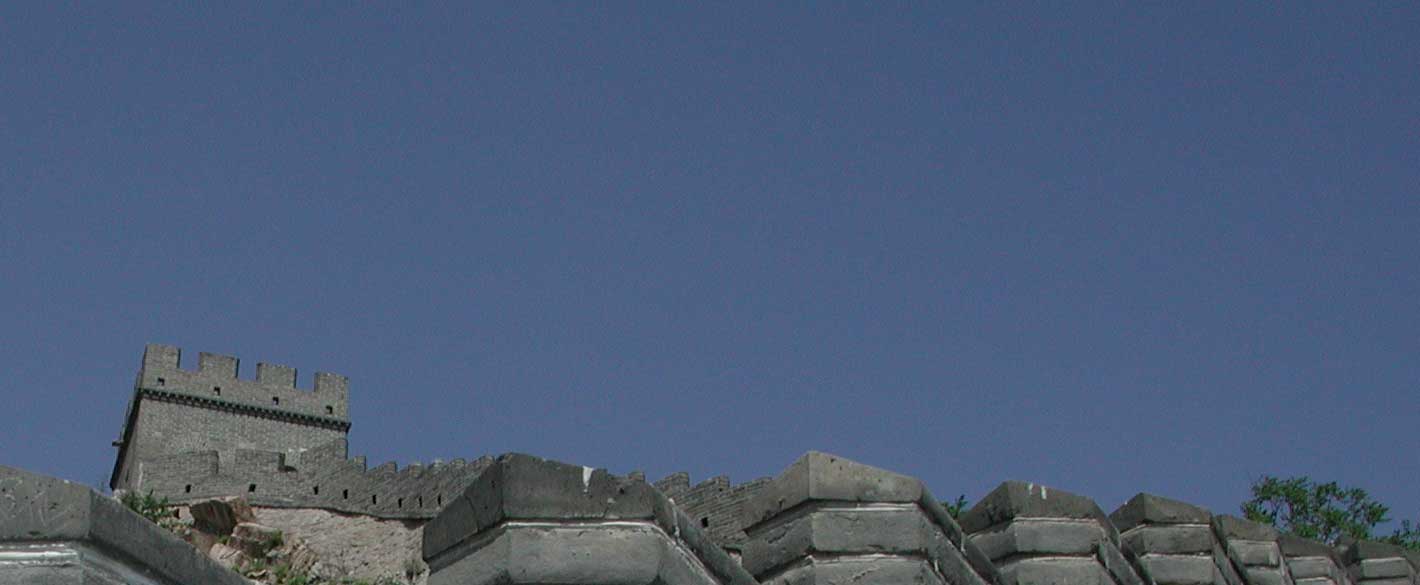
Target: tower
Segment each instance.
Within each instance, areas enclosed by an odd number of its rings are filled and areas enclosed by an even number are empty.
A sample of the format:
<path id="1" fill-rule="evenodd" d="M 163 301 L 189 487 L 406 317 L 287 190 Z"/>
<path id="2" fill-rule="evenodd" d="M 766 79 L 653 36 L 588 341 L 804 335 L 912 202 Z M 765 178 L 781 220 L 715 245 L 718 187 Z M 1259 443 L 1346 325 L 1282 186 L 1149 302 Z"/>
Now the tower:
<path id="1" fill-rule="evenodd" d="M 295 368 L 258 362 L 255 380 L 238 378 L 239 362 L 235 357 L 200 352 L 197 371 L 181 369 L 179 348 L 151 343 L 146 347 L 120 439 L 114 443 L 119 450 L 109 484 L 114 490 L 153 491 L 158 495 L 182 499 L 181 490 L 163 478 L 215 474 L 217 467 L 238 467 L 256 453 L 272 456 L 279 462 L 314 449 L 344 459 L 348 429 L 348 380 L 341 375 L 318 372 L 311 390 L 297 389 Z"/>

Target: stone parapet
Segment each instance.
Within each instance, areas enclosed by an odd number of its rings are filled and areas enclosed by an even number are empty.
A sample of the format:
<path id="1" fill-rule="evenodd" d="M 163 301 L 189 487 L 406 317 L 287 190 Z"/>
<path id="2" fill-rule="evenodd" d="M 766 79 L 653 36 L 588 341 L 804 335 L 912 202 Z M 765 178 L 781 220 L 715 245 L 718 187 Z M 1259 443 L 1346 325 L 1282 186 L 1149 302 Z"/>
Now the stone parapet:
<path id="1" fill-rule="evenodd" d="M 743 505 L 745 540 L 742 560 L 744 568 L 765 584 L 911 583 L 964 585 L 994 585 L 998 580 L 994 569 L 937 501 L 914 479 L 828 454 L 811 451 L 769 482 Z"/>
<path id="2" fill-rule="evenodd" d="M 658 490 L 638 479 L 614 476 L 602 470 L 559 463 L 512 453 L 498 458 L 461 494 L 424 528 L 423 557 L 431 569 L 429 585 L 546 583 L 579 584 L 753 585 L 754 580 Z"/>
<path id="3" fill-rule="evenodd" d="M 109 498 L 72 483 L 0 465 L 0 585 L 40 584 L 55 585 L 247 585 L 248 581 L 212 561 L 191 546 Z"/>
<path id="4" fill-rule="evenodd" d="M 1130 560 L 1141 578 L 1147 585 L 1241 585 L 1241 577 L 1237 574 L 1212 529 L 1212 514 L 1204 509 L 1177 501 L 1142 493 L 1132 498 L 1109 516 L 1120 535 L 1120 548 Z"/>
<path id="5" fill-rule="evenodd" d="M 1119 549 L 1119 536 L 1114 526 L 1094 502 L 1084 497 L 1039 485 L 1013 481 L 1003 483 L 961 516 L 961 526 L 970 534 L 970 538 L 992 561 L 1000 572 L 1003 585 L 1142 585 L 1142 581 Z"/>

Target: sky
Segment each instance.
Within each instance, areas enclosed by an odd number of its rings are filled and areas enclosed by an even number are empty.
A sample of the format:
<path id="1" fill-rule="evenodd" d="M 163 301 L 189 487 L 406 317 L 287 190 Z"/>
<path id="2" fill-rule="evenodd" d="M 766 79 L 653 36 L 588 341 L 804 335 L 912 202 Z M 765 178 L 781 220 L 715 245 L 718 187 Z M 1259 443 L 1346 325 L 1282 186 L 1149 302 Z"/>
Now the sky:
<path id="1" fill-rule="evenodd" d="M 1366 489 L 1400 518 L 1420 520 L 1420 193 L 1420 8 L 1408 3 L 1102 3 L 1088 7 L 1016 3 L 456 3 L 374 8 L 312 3 L 15 3 L 0 6 L 0 462 L 94 485 L 106 482 L 144 343 L 179 345 L 189 368 L 200 350 L 238 356 L 249 379 L 258 361 L 295 365 L 305 388 L 318 370 L 351 378 L 351 453 L 404 463 L 518 451 L 622 473 L 728 475 L 736 482 L 777 473 L 811 449 L 922 478 L 940 500 L 977 499 L 1010 478 L 1091 496 L 1108 512 L 1141 490 L 1234 514 L 1257 477 L 1302 475 Z"/>

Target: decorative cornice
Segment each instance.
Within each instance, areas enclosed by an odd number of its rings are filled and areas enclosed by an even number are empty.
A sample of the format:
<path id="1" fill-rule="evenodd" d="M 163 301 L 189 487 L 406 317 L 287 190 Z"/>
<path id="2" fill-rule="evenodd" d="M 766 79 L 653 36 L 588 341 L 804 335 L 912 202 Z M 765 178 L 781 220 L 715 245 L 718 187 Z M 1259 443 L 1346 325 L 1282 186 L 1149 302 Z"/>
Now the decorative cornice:
<path id="1" fill-rule="evenodd" d="M 166 402 L 241 414 L 263 418 L 313 426 L 345 432 L 352 426 L 348 420 L 299 413 L 283 410 L 223 400 L 149 388 L 139 388 L 135 399 L 148 398 L 162 402 Z"/>

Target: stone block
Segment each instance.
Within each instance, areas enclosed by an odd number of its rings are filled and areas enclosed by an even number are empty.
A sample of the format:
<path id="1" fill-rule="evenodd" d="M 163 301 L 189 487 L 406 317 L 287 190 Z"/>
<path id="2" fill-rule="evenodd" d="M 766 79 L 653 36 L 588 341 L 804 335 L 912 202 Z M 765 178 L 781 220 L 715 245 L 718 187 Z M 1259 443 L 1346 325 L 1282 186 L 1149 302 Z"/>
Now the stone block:
<path id="1" fill-rule="evenodd" d="M 1248 567 L 1246 571 L 1245 579 L 1249 585 L 1293 585 L 1285 572 L 1279 569 L 1255 567 Z"/>
<path id="2" fill-rule="evenodd" d="M 1395 578 L 1411 578 L 1415 573 L 1408 560 L 1402 557 L 1391 557 L 1393 558 L 1364 559 L 1359 562 L 1357 574 L 1359 578 L 1365 580 Z"/>
<path id="3" fill-rule="evenodd" d="M 967 533 L 976 533 L 1021 517 L 1032 518 L 1082 519 L 1093 520 L 1101 526 L 1111 542 L 1118 542 L 1118 534 L 1113 525 L 1098 506 L 1090 499 L 1044 486 L 1016 481 L 1008 481 L 997 487 L 958 519 L 960 524 Z"/>
<path id="4" fill-rule="evenodd" d="M 1214 538 L 1211 528 L 1206 524 L 1175 524 L 1173 525 L 1142 525 L 1124 532 L 1121 536 L 1122 547 L 1134 554 L 1203 554 L 1212 552 Z"/>
<path id="5" fill-rule="evenodd" d="M 1104 568 L 1092 558 L 1074 557 L 1042 557 L 1024 559 L 1004 564 L 999 569 L 1004 585 L 1116 585 Z"/>
<path id="6" fill-rule="evenodd" d="M 1279 534 L 1274 527 L 1233 516 L 1220 515 L 1214 517 L 1213 524 L 1215 532 L 1221 540 L 1241 539 L 1259 541 L 1278 541 Z"/>
<path id="7" fill-rule="evenodd" d="M 926 520 L 913 504 L 893 508 L 882 509 L 864 508 L 834 508 L 810 510 L 762 526 L 744 545 L 742 561 L 744 568 L 752 574 L 760 575 L 814 553 L 855 554 L 893 553 L 926 555 L 931 543 L 931 530 Z"/>
<path id="8" fill-rule="evenodd" d="M 674 521 L 669 508 L 655 489 L 644 482 L 612 475 L 602 470 L 556 462 L 521 454 L 508 454 L 500 457 L 473 481 L 469 487 L 428 524 L 425 530 L 424 557 L 431 557 L 465 539 L 505 520 L 570 520 L 574 519 L 653 520 L 659 514 L 662 525 L 673 527 Z"/>
<path id="9" fill-rule="evenodd" d="M 1139 558 L 1139 565 L 1154 583 L 1161 585 L 1212 585 L 1218 578 L 1217 569 L 1211 556 L 1183 555 L 1147 555 Z"/>
<path id="10" fill-rule="evenodd" d="M 1144 493 L 1139 493 L 1109 515 L 1109 519 L 1119 531 L 1123 532 L 1141 524 L 1209 524 L 1213 515 L 1205 509 L 1182 502 Z"/>
<path id="11" fill-rule="evenodd" d="M 720 580 L 689 555 L 654 525 L 647 522 L 593 522 L 564 524 L 511 521 L 490 532 L 484 541 L 460 545 L 461 553 L 431 564 L 430 585 L 600 584 L 617 585 L 715 585 L 732 583 L 754 585 L 752 580 Z"/>
<path id="12" fill-rule="evenodd" d="M 836 559 L 815 559 L 763 580 L 763 585 L 948 585 L 922 560 L 910 558 L 881 557 L 869 559 L 858 558 Z"/>
<path id="13" fill-rule="evenodd" d="M 1107 541 L 1107 535 L 1101 526 L 1093 520 L 1085 520 L 1029 518 L 1020 518 L 1008 524 L 971 535 L 972 542 L 994 561 L 1015 555 L 1092 555 L 1100 543 Z"/>
<path id="14" fill-rule="evenodd" d="M 744 503 L 744 525 L 748 527 L 778 515 L 810 500 L 827 501 L 895 503 L 915 503 L 922 497 L 923 490 L 919 480 L 821 452 L 808 452 Z"/>
<path id="15" fill-rule="evenodd" d="M 1336 550 L 1325 543 L 1288 534 L 1279 534 L 1278 543 L 1284 556 L 1289 557 L 1299 556 L 1322 557 L 1334 558 L 1340 564 L 1340 558 Z"/>
<path id="16" fill-rule="evenodd" d="M 1276 542 L 1238 539 L 1230 539 L 1226 544 L 1232 558 L 1243 565 L 1251 567 L 1267 567 L 1272 568 L 1279 567 L 1282 559 L 1280 550 Z"/>
<path id="17" fill-rule="evenodd" d="M 1309 557 L 1290 557 L 1286 558 L 1288 569 L 1294 580 L 1310 578 L 1324 577 L 1329 579 L 1338 573 L 1338 567 L 1328 557 L 1311 556 Z"/>

